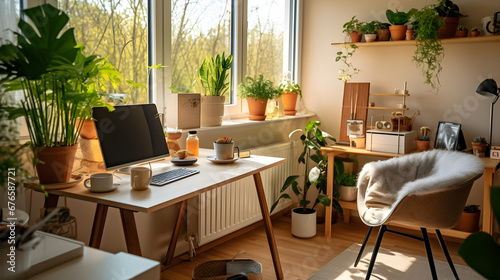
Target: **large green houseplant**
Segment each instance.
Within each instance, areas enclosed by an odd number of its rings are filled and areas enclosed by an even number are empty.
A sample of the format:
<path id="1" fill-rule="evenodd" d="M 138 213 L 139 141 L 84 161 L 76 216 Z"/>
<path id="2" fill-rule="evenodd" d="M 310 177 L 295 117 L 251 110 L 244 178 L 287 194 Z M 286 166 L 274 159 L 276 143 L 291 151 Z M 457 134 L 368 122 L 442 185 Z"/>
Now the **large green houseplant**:
<path id="1" fill-rule="evenodd" d="M 264 79 L 263 75 L 259 75 L 259 77 L 255 79 L 247 75 L 244 80 L 238 87 L 238 97 L 242 99 L 245 98 L 247 102 L 249 111 L 249 119 L 252 120 L 261 121 L 265 120 L 266 115 L 265 114 L 268 100 L 272 99 L 280 96 L 280 92 L 277 87 L 275 87 L 272 81 Z"/>
<path id="2" fill-rule="evenodd" d="M 285 181 L 281 189 L 281 195 L 274 203 L 271 208 L 271 213 L 276 208 L 281 199 L 292 199 L 287 191 L 291 187 L 292 191 L 297 197 L 299 201 L 299 207 L 292 210 L 292 233 L 296 236 L 303 237 L 310 237 L 314 236 L 313 234 L 305 236 L 293 233 L 297 226 L 294 226 L 294 217 L 297 215 L 315 213 L 314 208 L 319 204 L 326 206 L 332 205 L 335 210 L 343 215 L 343 210 L 338 201 L 338 192 L 335 192 L 332 200 L 326 195 L 327 189 L 327 173 L 328 155 L 321 155 L 321 148 L 327 145 L 327 139 L 337 141 L 331 135 L 319 129 L 320 121 L 310 121 L 306 126 L 304 131 L 301 129 L 297 129 L 291 132 L 289 138 L 296 132 L 302 132 L 301 139 L 303 146 L 303 150 L 298 159 L 299 164 L 304 164 L 304 173 L 301 175 L 291 175 Z M 312 202 L 308 196 L 309 191 L 313 186 L 319 191 L 317 195 Z M 303 180 L 302 188 L 299 185 L 299 180 Z M 308 227 L 308 229 L 314 230 L 314 235 L 316 231 L 314 227 Z M 317 221 L 314 218 L 314 223 Z"/>
<path id="3" fill-rule="evenodd" d="M 233 58 L 232 54 L 226 57 L 224 52 L 222 56 L 218 54 L 215 58 L 208 56 L 203 62 L 199 70 L 200 81 L 204 91 L 204 95 L 201 99 L 201 122 L 202 126 L 220 126 L 222 123 L 222 119 L 224 111 L 225 96 L 229 88 L 229 80 L 228 82 L 229 73 L 232 63 Z"/>
<path id="4" fill-rule="evenodd" d="M 59 183 L 69 181 L 80 132 L 83 122 L 78 122 L 77 119 L 87 119 L 91 117 L 91 106 L 106 106 L 100 93 L 107 85 L 116 85 L 120 76 L 114 67 L 105 59 L 94 55 L 86 56 L 83 52 L 84 46 L 76 43 L 73 28 L 65 29 L 69 19 L 65 13 L 47 4 L 22 11 L 29 21 L 20 18 L 18 26 L 20 31 L 17 35 L 17 44 L 11 43 L 0 46 L 0 84 L 5 91 L 23 90 L 24 97 L 18 108 L 10 108 L 11 118 L 25 117 L 32 147 L 40 162 L 36 165 L 41 184 Z"/>

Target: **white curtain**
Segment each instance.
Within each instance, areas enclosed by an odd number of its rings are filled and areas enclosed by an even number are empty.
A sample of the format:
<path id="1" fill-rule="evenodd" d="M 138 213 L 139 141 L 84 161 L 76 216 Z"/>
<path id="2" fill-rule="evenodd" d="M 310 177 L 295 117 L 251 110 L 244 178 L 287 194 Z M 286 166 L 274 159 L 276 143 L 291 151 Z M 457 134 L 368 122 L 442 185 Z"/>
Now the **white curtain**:
<path id="1" fill-rule="evenodd" d="M 10 1 L 0 1 L 0 44 L 4 44 L 8 41 L 14 40 L 14 36 L 13 31 L 17 31 L 17 20 L 19 13 L 19 0 L 14 0 Z"/>

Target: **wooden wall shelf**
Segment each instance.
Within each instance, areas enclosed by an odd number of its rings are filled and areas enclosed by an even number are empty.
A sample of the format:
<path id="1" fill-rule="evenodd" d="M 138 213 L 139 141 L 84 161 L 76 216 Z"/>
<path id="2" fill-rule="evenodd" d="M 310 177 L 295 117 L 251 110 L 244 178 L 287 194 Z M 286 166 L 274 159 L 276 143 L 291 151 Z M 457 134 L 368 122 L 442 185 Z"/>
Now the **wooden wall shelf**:
<path id="1" fill-rule="evenodd" d="M 460 37 L 441 39 L 442 44 L 455 43 L 470 43 L 493 42 L 500 42 L 500 35 L 495 35 L 491 36 L 467 37 Z M 330 45 L 337 46 L 341 46 L 347 44 L 354 44 L 360 47 L 368 47 L 387 46 L 410 45 L 415 45 L 415 40 L 403 40 L 399 41 L 386 41 L 366 42 L 352 43 L 348 42 L 344 43 L 333 43 Z"/>
<path id="2" fill-rule="evenodd" d="M 405 108 L 389 107 L 368 107 L 368 109 L 381 110 L 409 110 L 409 108 Z"/>
<path id="3" fill-rule="evenodd" d="M 370 96 L 410 96 L 410 94 L 389 94 L 383 93 L 379 94 L 375 93 L 370 93 Z"/>

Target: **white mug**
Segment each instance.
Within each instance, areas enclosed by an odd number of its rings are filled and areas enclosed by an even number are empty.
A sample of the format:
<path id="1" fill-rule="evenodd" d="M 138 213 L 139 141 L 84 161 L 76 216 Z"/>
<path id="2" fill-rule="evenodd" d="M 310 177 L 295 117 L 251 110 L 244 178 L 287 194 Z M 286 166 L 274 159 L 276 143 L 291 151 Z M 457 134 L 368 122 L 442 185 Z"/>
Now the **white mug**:
<path id="1" fill-rule="evenodd" d="M 131 185 L 132 189 L 140 191 L 140 190 L 144 190 L 148 189 L 151 180 L 152 174 L 152 170 L 146 167 L 135 167 L 131 169 Z"/>
<path id="2" fill-rule="evenodd" d="M 115 187 L 113 183 L 113 174 L 107 173 L 97 173 L 91 175 L 89 179 L 88 177 L 84 182 L 84 186 L 93 192 L 104 192 L 114 190 Z M 90 185 L 88 185 L 88 182 L 90 182 Z"/>
<path id="3" fill-rule="evenodd" d="M 234 147 L 234 142 L 226 143 L 218 143 L 214 142 L 215 158 L 218 160 L 230 160 L 234 158 L 235 149 L 237 152 L 237 157 L 239 157 L 239 149 L 238 147 Z"/>

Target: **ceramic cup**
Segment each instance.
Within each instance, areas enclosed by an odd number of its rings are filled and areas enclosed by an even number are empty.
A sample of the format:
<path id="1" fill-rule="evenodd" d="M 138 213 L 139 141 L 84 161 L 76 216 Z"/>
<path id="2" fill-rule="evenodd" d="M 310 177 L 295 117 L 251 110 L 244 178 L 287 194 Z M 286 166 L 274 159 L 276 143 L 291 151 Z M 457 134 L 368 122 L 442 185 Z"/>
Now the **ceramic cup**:
<path id="1" fill-rule="evenodd" d="M 146 167 L 135 167 L 131 169 L 131 185 L 132 189 L 139 191 L 148 189 L 149 187 L 152 175 L 152 170 Z"/>
<path id="2" fill-rule="evenodd" d="M 236 152 L 237 153 L 237 157 L 239 157 L 239 148 L 234 146 L 234 142 L 228 143 L 218 143 L 214 142 L 215 158 L 218 160 L 230 160 L 234 158 L 234 153 Z"/>
<path id="3" fill-rule="evenodd" d="M 93 192 L 103 192 L 110 191 L 114 189 L 113 180 L 113 174 L 107 173 L 97 173 L 91 175 L 89 179 L 88 177 L 84 182 L 84 186 Z M 90 185 L 87 183 L 90 182 Z"/>

